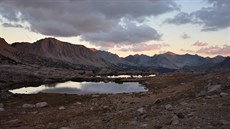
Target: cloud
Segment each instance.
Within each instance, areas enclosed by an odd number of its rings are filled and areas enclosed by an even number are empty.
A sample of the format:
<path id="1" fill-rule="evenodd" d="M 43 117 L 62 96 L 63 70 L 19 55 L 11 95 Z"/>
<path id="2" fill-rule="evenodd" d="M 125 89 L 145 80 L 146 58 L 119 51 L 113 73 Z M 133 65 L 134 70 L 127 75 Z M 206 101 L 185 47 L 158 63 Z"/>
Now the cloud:
<path id="1" fill-rule="evenodd" d="M 173 18 L 169 18 L 164 21 L 164 23 L 174 24 L 178 25 L 190 23 L 192 22 L 191 15 L 187 13 L 183 12 L 182 12 L 178 14 Z"/>
<path id="2" fill-rule="evenodd" d="M 133 39 L 127 36 L 132 36 L 139 42 L 151 40 L 158 40 L 160 36 L 155 29 L 144 25 L 140 26 L 134 25 L 130 25 L 124 26 L 120 25 L 122 19 L 129 19 L 129 21 L 140 23 L 144 21 L 147 17 L 156 16 L 179 9 L 177 5 L 174 0 L 144 0 L 140 1 L 138 0 L 130 1 L 116 0 L 118 1 L 110 0 L 89 1 L 77 0 L 65 0 L 61 1 L 43 0 L 19 0 L 11 0 L 9 1 L 1 1 L 0 14 L 6 19 L 11 22 L 28 22 L 30 25 L 30 30 L 39 33 L 46 35 L 53 36 L 60 36 L 64 37 L 77 36 L 81 36 L 83 40 L 92 41 L 91 43 L 97 42 L 97 44 L 100 42 L 115 42 L 130 43 L 134 41 Z M 127 32 L 131 32 L 134 31 L 133 33 L 129 35 L 123 33 Z M 115 39 L 117 36 L 122 38 L 121 40 Z M 125 34 L 120 36 L 119 33 Z M 141 35 L 138 31 L 143 33 Z M 129 27 L 131 26 L 135 28 Z"/>
<path id="3" fill-rule="evenodd" d="M 198 41 L 194 43 L 193 46 L 203 47 L 208 45 L 208 43 L 204 42 L 203 42 Z"/>
<path id="4" fill-rule="evenodd" d="M 188 34 L 184 33 L 183 34 L 181 37 L 183 39 L 187 39 L 191 38 Z"/>
<path id="5" fill-rule="evenodd" d="M 154 29 L 148 26 L 144 25 L 137 26 L 137 25 L 133 23 L 129 23 L 126 25 L 118 25 L 113 28 L 109 31 L 107 32 L 91 33 L 83 35 L 82 38 L 88 41 L 93 42 L 101 43 L 102 42 L 108 43 L 111 42 L 117 44 L 124 44 L 122 43 L 131 44 L 140 43 L 152 40 L 160 40 L 160 39 L 162 35 L 160 34 Z"/>
<path id="6" fill-rule="evenodd" d="M 195 51 L 191 50 L 179 49 L 182 51 L 188 53 L 195 53 L 193 52 Z"/>
<path id="7" fill-rule="evenodd" d="M 121 48 L 120 51 L 130 51 L 137 52 L 148 51 L 152 51 L 159 50 L 164 47 L 169 47 L 169 44 L 163 43 L 161 44 L 135 44 L 128 48 Z"/>
<path id="8" fill-rule="evenodd" d="M 226 28 L 230 26 L 230 16 L 229 18 L 230 10 L 230 1 L 228 0 L 208 0 L 208 3 L 213 5 L 210 7 L 204 7 L 197 11 L 193 12 L 189 14 L 184 12 L 181 12 L 174 17 L 175 18 L 170 18 L 165 21 L 165 23 L 174 24 L 178 25 L 190 23 L 193 24 L 198 24 L 202 26 L 202 31 L 214 31 Z"/>
<path id="9" fill-rule="evenodd" d="M 23 28 L 25 27 L 19 24 L 13 24 L 7 23 L 3 23 L 2 26 L 5 27 L 12 27 L 19 28 Z"/>
<path id="10" fill-rule="evenodd" d="M 196 53 L 199 53 L 211 55 L 228 55 L 229 57 L 230 53 L 230 45 L 224 45 L 221 47 L 217 45 L 218 46 L 212 46 L 199 49 Z"/>

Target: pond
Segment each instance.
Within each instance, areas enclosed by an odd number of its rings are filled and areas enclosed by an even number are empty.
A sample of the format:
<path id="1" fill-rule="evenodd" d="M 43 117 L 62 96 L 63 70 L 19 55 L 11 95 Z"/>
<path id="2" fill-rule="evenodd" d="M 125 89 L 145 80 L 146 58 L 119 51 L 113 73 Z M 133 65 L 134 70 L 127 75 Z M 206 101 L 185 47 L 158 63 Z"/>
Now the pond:
<path id="1" fill-rule="evenodd" d="M 77 94 L 81 95 L 86 94 L 110 94 L 125 93 L 140 92 L 144 92 L 148 91 L 145 87 L 137 82 L 127 82 L 120 84 L 113 82 L 107 82 L 109 83 L 101 82 L 76 82 L 68 81 L 68 82 L 52 84 L 47 85 L 43 85 L 36 87 L 25 87 L 11 90 L 9 91 L 15 94 L 36 94 L 41 92 L 42 93 L 52 93 L 71 94 Z"/>
<path id="2" fill-rule="evenodd" d="M 138 78 L 149 77 L 153 77 L 157 76 L 154 74 L 150 74 L 152 75 L 118 75 L 106 76 L 109 78 Z"/>

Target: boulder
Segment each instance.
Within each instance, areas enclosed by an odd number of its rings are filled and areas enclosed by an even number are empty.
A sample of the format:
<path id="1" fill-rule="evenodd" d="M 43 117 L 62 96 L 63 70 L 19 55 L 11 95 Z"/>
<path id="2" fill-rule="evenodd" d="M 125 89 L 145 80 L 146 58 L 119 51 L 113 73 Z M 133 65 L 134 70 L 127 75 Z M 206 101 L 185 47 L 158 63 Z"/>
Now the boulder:
<path id="1" fill-rule="evenodd" d="M 32 104 L 23 104 L 22 107 L 25 108 L 34 108 L 36 106 Z"/>
<path id="2" fill-rule="evenodd" d="M 165 109 L 170 111 L 171 109 L 172 111 L 172 105 L 168 104 L 165 106 Z"/>
<path id="3" fill-rule="evenodd" d="M 65 110 L 65 108 L 66 107 L 62 106 L 57 109 L 61 110 Z"/>
<path id="4" fill-rule="evenodd" d="M 221 91 L 221 85 L 211 85 L 213 86 L 209 86 L 208 89 L 208 93 L 212 93 L 216 92 L 220 93 Z"/>
<path id="5" fill-rule="evenodd" d="M 38 102 L 40 103 L 36 103 L 35 105 L 37 108 L 41 108 L 49 106 L 48 105 L 48 103 L 46 102 Z"/>
<path id="6" fill-rule="evenodd" d="M 185 117 L 183 113 L 179 112 L 178 114 L 177 112 L 177 117 L 181 119 L 184 119 Z"/>
<path id="7" fill-rule="evenodd" d="M 145 109 L 142 107 L 138 109 L 137 112 L 139 112 L 141 114 L 145 113 Z"/>
<path id="8" fill-rule="evenodd" d="M 227 93 L 221 92 L 220 95 L 221 97 L 226 96 L 229 94 Z"/>

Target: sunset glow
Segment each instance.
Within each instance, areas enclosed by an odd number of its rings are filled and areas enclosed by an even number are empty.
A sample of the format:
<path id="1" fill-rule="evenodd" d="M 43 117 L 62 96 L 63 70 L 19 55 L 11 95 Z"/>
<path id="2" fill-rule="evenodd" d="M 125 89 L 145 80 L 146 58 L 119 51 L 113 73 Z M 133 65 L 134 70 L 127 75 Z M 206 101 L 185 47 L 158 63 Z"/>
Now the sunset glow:
<path id="1" fill-rule="evenodd" d="M 33 42 L 46 37 L 54 37 L 60 40 L 76 44 L 82 44 L 89 48 L 95 48 L 101 50 L 106 50 L 110 52 L 115 53 L 122 57 L 132 54 L 145 54 L 150 56 L 170 51 L 179 54 L 183 54 L 187 53 L 213 57 L 219 55 L 230 56 L 230 8 L 229 10 L 230 2 L 227 0 L 196 0 L 192 1 L 186 0 L 169 0 L 155 1 L 145 0 L 141 2 L 137 0 L 129 1 L 119 1 L 111 0 L 109 4 L 107 1 L 102 0 L 98 2 L 91 1 L 72 1 L 68 0 L 62 1 L 34 1 L 29 2 L 25 0 L 20 1 L 20 3 L 16 0 L 0 0 L 0 34 L 8 43 L 19 42 Z M 84 6 L 88 8 L 80 7 Z"/>

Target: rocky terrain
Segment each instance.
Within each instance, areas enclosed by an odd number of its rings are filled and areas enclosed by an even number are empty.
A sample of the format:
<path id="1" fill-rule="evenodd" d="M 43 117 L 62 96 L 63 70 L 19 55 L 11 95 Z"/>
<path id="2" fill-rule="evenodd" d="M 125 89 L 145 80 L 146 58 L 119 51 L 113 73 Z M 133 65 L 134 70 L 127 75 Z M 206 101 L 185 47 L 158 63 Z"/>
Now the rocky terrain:
<path id="1" fill-rule="evenodd" d="M 13 95 L 1 99 L 0 110 L 0 125 L 2 129 L 7 129 L 11 128 L 20 129 L 27 129 L 31 128 L 38 129 L 83 129 L 87 128 L 116 129 L 171 129 L 228 129 L 230 125 L 230 114 L 228 113 L 230 110 L 230 71 L 226 71 L 210 72 L 206 74 L 202 73 L 175 73 L 158 75 L 158 76 L 146 79 L 142 79 L 141 83 L 145 85 L 149 90 L 148 92 L 140 93 L 118 94 L 103 94 L 83 95 L 51 94 L 19 95 Z"/>

